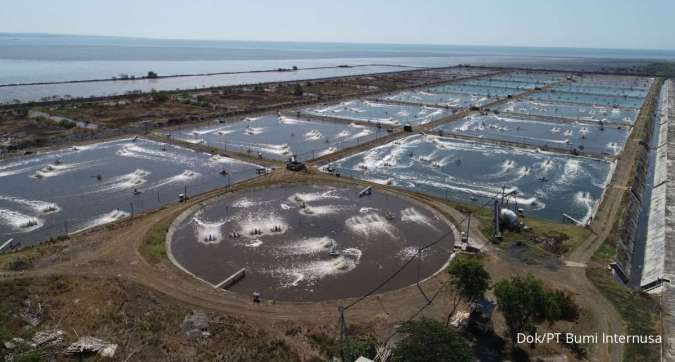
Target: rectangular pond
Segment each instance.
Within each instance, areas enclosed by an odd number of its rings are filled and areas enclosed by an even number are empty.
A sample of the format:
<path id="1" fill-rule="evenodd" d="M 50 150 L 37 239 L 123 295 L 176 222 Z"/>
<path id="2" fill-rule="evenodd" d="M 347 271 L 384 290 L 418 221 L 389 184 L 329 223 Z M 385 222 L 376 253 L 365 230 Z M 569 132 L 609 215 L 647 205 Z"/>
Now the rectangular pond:
<path id="1" fill-rule="evenodd" d="M 199 143 L 229 151 L 249 154 L 282 161 L 288 160 L 292 155 L 296 155 L 298 159 L 303 161 L 312 159 L 385 136 L 388 132 L 381 128 L 336 122 L 316 121 L 301 120 L 284 116 L 265 115 L 258 117 L 247 117 L 235 122 L 217 123 L 177 130 L 170 132 L 171 137 L 191 143 Z"/>
<path id="2" fill-rule="evenodd" d="M 385 100 L 419 104 L 424 105 L 438 106 L 458 108 L 463 108 L 473 106 L 480 106 L 492 101 L 489 97 L 483 96 L 457 93 L 453 94 L 447 93 L 435 93 L 428 90 L 415 90 L 413 91 L 404 91 L 384 97 Z"/>
<path id="3" fill-rule="evenodd" d="M 602 122 L 610 124 L 623 125 L 633 125 L 640 110 L 633 108 L 621 108 L 606 106 L 588 105 L 584 105 L 526 100 L 516 100 L 497 107 L 497 111 L 537 116 L 564 118 L 596 122 Z"/>
<path id="4" fill-rule="evenodd" d="M 450 114 L 446 109 L 424 106 L 392 104 L 366 100 L 350 100 L 338 104 L 307 108 L 302 110 L 302 113 L 311 115 L 372 123 L 374 125 L 379 123 L 387 125 L 397 126 L 407 124 L 416 125 L 425 124 Z"/>
<path id="5" fill-rule="evenodd" d="M 563 84 L 552 87 L 551 89 L 563 92 L 592 94 L 613 96 L 645 98 L 648 92 L 648 89 L 641 88 L 617 88 L 590 84 L 582 85 L 574 83 L 569 83 L 567 84 Z"/>
<path id="6" fill-rule="evenodd" d="M 481 79 L 475 79 L 463 81 L 462 84 L 469 85 L 485 86 L 494 87 L 514 89 L 519 90 L 523 90 L 534 89 L 537 85 L 534 83 L 527 83 L 523 82 L 499 80 L 488 78 L 483 78 Z"/>
<path id="7" fill-rule="evenodd" d="M 2 161 L 0 167 L 0 244 L 9 239 L 25 245 L 35 244 L 52 237 L 90 228 L 129 216 L 132 212 L 139 213 L 178 200 L 178 195 L 187 191 L 189 196 L 204 192 L 255 176 L 258 166 L 228 158 L 206 154 L 179 147 L 143 139 L 125 139 L 66 149 Z M 221 170 L 227 170 L 228 176 L 220 175 Z"/>
<path id="8" fill-rule="evenodd" d="M 560 221 L 564 212 L 582 221 L 590 220 L 594 212 L 613 171 L 613 163 L 601 160 L 523 149 L 480 144 L 427 135 L 415 135 L 380 146 L 329 164 L 323 170 L 332 169 L 342 174 L 379 183 L 396 185 L 439 197 L 451 198 L 459 201 L 486 205 L 505 188 L 507 192 L 517 191 L 518 207 L 524 208 L 527 215 Z"/>
<path id="9" fill-rule="evenodd" d="M 565 102 L 613 107 L 614 106 L 632 108 L 641 108 L 644 98 L 602 95 L 597 95 L 581 93 L 561 92 L 540 92 L 538 93 L 534 93 L 529 96 L 530 99 L 544 101 Z"/>
<path id="10" fill-rule="evenodd" d="M 556 82 L 561 81 L 567 76 L 561 73 L 543 73 L 535 72 L 531 73 L 525 72 L 510 72 L 512 73 L 501 74 L 489 77 L 489 79 L 493 80 L 497 80 L 513 82 L 518 82 L 523 83 L 537 87 L 544 86 L 548 84 Z"/>
<path id="11" fill-rule="evenodd" d="M 577 150 L 584 154 L 600 157 L 604 155 L 618 155 L 622 150 L 630 131 L 628 127 L 619 128 L 573 122 L 567 123 L 536 120 L 528 120 L 491 114 L 493 115 L 474 115 L 440 126 L 436 130 L 446 133 L 462 134 L 481 138 L 514 142 L 540 147 L 545 146 L 555 149 Z"/>
<path id="12" fill-rule="evenodd" d="M 478 85 L 459 83 L 443 85 L 428 88 L 428 91 L 434 93 L 455 93 L 477 95 L 491 97 L 505 97 L 509 95 L 515 95 L 522 92 L 513 88 L 509 88 L 490 86 Z"/>

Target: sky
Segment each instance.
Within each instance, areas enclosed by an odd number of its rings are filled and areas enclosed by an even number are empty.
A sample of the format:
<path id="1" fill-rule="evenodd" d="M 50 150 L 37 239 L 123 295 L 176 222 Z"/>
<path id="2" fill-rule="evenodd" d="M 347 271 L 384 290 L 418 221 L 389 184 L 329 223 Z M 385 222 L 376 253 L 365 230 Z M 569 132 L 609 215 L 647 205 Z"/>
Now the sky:
<path id="1" fill-rule="evenodd" d="M 211 0 L 0 0 L 0 32 L 100 35 L 179 39 L 300 41 L 380 43 L 409 43 L 432 44 L 645 49 L 675 49 L 675 30 L 672 26 L 675 12 L 675 0 L 383 0 L 342 0 L 332 1 L 310 0 L 249 0 L 245 1 Z"/>

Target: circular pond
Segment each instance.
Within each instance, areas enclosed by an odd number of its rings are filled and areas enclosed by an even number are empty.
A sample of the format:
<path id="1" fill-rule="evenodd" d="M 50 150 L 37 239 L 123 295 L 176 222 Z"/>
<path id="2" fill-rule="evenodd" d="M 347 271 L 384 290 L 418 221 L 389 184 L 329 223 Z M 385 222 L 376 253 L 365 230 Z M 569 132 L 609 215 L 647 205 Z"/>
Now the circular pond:
<path id="1" fill-rule="evenodd" d="M 423 278 L 436 272 L 447 262 L 454 242 L 450 227 L 444 218 L 430 208 L 415 201 L 375 189 L 369 192 L 348 186 L 340 186 L 293 184 L 251 189 L 211 201 L 187 211 L 175 221 L 167 241 L 172 260 L 182 269 L 217 287 L 244 268 L 244 277 L 225 288 L 243 294 L 260 293 L 263 299 L 298 301 L 313 301 L 360 296 L 372 289 L 417 253 L 419 247 L 442 238 L 442 240 L 422 253 L 422 263 L 412 262 L 381 290 L 392 290 L 415 283 L 419 274 Z"/>

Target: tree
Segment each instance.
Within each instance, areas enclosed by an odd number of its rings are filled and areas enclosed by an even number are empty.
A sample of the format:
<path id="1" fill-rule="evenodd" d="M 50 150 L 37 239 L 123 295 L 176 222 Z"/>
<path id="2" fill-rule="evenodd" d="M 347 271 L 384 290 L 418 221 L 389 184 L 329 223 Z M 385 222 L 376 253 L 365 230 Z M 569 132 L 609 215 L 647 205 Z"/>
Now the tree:
<path id="1" fill-rule="evenodd" d="M 446 326 L 449 326 L 452 317 L 453 317 L 460 302 L 464 301 L 471 302 L 483 296 L 485 292 L 489 289 L 490 277 L 489 273 L 485 270 L 479 261 L 457 256 L 448 266 L 447 271 L 451 277 L 451 282 L 455 287 L 455 293 L 451 302 L 452 306 L 451 312 L 447 316 Z"/>
<path id="2" fill-rule="evenodd" d="M 156 72 L 152 71 L 148 71 L 147 76 L 147 78 L 152 79 L 154 79 L 158 78 L 158 74 Z"/>
<path id="3" fill-rule="evenodd" d="M 517 333 L 535 334 L 537 325 L 546 321 L 550 323 L 560 320 L 575 320 L 578 316 L 578 307 L 567 293 L 560 290 L 551 291 L 545 289 L 542 281 L 529 274 L 526 278 L 515 277 L 509 280 L 502 280 L 496 284 L 494 290 L 498 306 L 506 321 L 512 343 L 516 344 Z"/>
<path id="4" fill-rule="evenodd" d="M 374 359 L 376 354 L 376 346 L 374 341 L 369 339 L 361 339 L 347 338 L 342 343 L 342 347 L 341 353 L 337 353 L 336 357 L 342 355 L 345 362 L 350 362 L 355 361 L 362 356 L 370 359 Z"/>
<path id="5" fill-rule="evenodd" d="M 398 328 L 398 332 L 406 335 L 392 351 L 391 361 L 420 362 L 449 361 L 447 362 L 472 361 L 472 356 L 471 349 L 466 341 L 455 331 L 447 328 L 440 322 L 430 319 L 423 318 L 418 321 L 409 321 L 404 323 Z"/>

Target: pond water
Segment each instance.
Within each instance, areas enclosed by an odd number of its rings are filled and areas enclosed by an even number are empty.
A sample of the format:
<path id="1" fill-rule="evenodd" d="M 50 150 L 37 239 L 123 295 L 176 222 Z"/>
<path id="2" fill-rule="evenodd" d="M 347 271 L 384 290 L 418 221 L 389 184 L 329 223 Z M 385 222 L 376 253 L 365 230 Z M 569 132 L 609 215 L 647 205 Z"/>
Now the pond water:
<path id="1" fill-rule="evenodd" d="M 400 186 L 435 196 L 486 205 L 505 188 L 506 192 L 517 191 L 518 207 L 522 207 L 527 215 L 559 221 L 563 212 L 585 222 L 591 218 L 613 170 L 613 163 L 601 160 L 523 149 L 480 144 L 427 135 L 415 135 L 383 145 L 332 163 L 324 167 L 326 171 L 330 170 L 369 181 Z"/>
<path id="2" fill-rule="evenodd" d="M 576 149 L 600 157 L 604 154 L 616 155 L 621 152 L 630 131 L 629 127 L 618 128 L 614 127 L 605 127 L 580 123 L 549 122 L 538 120 L 528 120 L 496 115 L 474 115 L 441 126 L 436 129 L 443 132 L 469 135 L 483 138 L 516 142 L 537 146 L 546 146 L 554 148 L 570 150 Z"/>
<path id="3" fill-rule="evenodd" d="M 0 243 L 10 239 L 25 245 L 36 244 L 49 238 L 90 228 L 129 216 L 132 212 L 139 213 L 178 200 L 178 195 L 186 192 L 189 196 L 227 185 L 256 175 L 257 166 L 228 158 L 200 153 L 187 149 L 143 139 L 124 139 L 54 151 L 0 162 Z M 230 173 L 228 177 L 218 174 L 223 169 Z"/>
<path id="4" fill-rule="evenodd" d="M 498 111 L 538 116 L 547 116 L 597 122 L 601 121 L 605 123 L 621 125 L 633 125 L 639 112 L 639 109 L 633 108 L 620 108 L 608 106 L 588 105 L 525 100 L 519 100 L 517 101 L 511 101 L 496 108 Z"/>
<path id="5" fill-rule="evenodd" d="M 285 116 L 266 115 L 258 117 L 246 117 L 239 121 L 224 123 L 217 122 L 205 125 L 177 130 L 168 133 L 174 138 L 193 143 L 200 143 L 225 150 L 265 157 L 277 160 L 288 160 L 292 155 L 296 155 L 299 160 L 303 161 L 312 159 L 335 152 L 343 148 L 354 146 L 387 135 L 386 130 L 380 128 L 354 124 L 302 120 Z"/>
<path id="6" fill-rule="evenodd" d="M 314 115 L 331 117 L 349 120 L 368 122 L 373 123 L 374 125 L 378 123 L 397 126 L 407 124 L 418 125 L 428 123 L 449 114 L 446 109 L 424 106 L 389 104 L 375 101 L 363 100 L 350 100 L 339 104 L 329 105 L 304 109 L 303 113 Z"/>
<path id="7" fill-rule="evenodd" d="M 212 202 L 180 219 L 170 241 L 171 253 L 182 268 L 213 285 L 217 285 L 239 270 L 245 268 L 245 277 L 228 289 L 243 294 L 261 293 L 264 299 L 287 300 L 323 300 L 358 296 L 365 294 L 416 254 L 419 247 L 440 239 L 437 244 L 423 252 L 419 273 L 423 278 L 439 270 L 449 257 L 454 241 L 449 225 L 437 214 L 424 206 L 374 189 L 371 195 L 360 196 L 360 190 L 348 186 L 308 185 L 283 185 L 245 191 Z M 417 279 L 418 271 L 416 262 L 406 268 L 382 289 L 390 290 L 413 284 Z"/>

